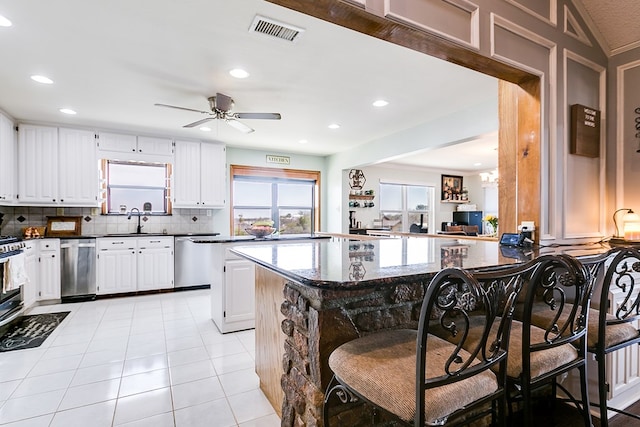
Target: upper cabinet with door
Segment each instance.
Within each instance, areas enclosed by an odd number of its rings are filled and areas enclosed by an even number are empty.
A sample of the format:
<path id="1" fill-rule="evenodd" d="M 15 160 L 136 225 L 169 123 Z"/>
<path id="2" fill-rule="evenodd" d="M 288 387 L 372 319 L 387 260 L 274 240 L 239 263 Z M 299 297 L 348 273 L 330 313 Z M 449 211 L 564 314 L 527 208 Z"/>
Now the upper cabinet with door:
<path id="1" fill-rule="evenodd" d="M 19 126 L 18 151 L 18 203 L 25 204 L 68 206 L 98 206 L 99 184 L 98 166 L 95 154 L 95 134 L 90 131 L 23 124 Z"/>
<path id="2" fill-rule="evenodd" d="M 64 128 L 60 128 L 58 137 L 59 145 L 59 193 L 60 203 L 71 205 L 92 206 L 97 206 L 99 202 L 99 171 L 96 156 L 95 134 L 91 131 Z"/>
<path id="3" fill-rule="evenodd" d="M 47 204 L 59 204 L 58 189 L 58 128 L 23 124 L 19 126 L 18 139 L 18 199 L 20 203 Z"/>
<path id="4" fill-rule="evenodd" d="M 98 145 L 100 152 L 126 153 L 130 154 L 154 156 L 173 156 L 173 140 L 169 138 L 164 138 L 140 136 L 112 133 L 106 132 L 101 132 L 98 136 Z M 131 159 L 136 161 L 137 157 Z"/>
<path id="5" fill-rule="evenodd" d="M 14 202 L 16 198 L 16 152 L 16 140 L 14 126 L 11 120 L 0 113 L 0 200 L 0 204 L 10 204 Z"/>
<path id="6" fill-rule="evenodd" d="M 173 174 L 173 207 L 178 208 L 221 208 L 225 206 L 226 192 L 226 149 L 224 145 L 220 144 L 201 142 L 175 141 L 175 162 Z"/>

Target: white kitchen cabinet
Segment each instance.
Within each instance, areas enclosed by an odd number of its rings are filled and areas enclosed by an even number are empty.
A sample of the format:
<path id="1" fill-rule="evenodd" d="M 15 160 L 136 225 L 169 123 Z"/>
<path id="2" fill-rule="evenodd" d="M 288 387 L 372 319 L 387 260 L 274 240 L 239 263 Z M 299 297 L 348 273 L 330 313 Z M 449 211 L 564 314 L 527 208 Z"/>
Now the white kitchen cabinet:
<path id="1" fill-rule="evenodd" d="M 139 153 L 146 154 L 163 155 L 168 156 L 172 156 L 174 152 L 173 139 L 153 137 L 139 136 L 137 138 L 137 149 Z"/>
<path id="2" fill-rule="evenodd" d="M 38 271 L 38 290 L 37 301 L 54 300 L 60 300 L 61 296 L 60 267 L 60 243 L 59 239 L 44 239 L 39 242 L 39 254 L 38 258 L 39 262 Z"/>
<path id="3" fill-rule="evenodd" d="M 18 201 L 23 204 L 58 204 L 58 129 L 54 127 L 27 125 L 19 125 L 18 142 Z"/>
<path id="4" fill-rule="evenodd" d="M 174 195 L 173 206 L 177 208 L 221 208 L 225 206 L 226 192 L 226 149 L 224 145 L 211 143 L 183 141 L 175 141 L 175 158 L 172 190 Z"/>
<path id="5" fill-rule="evenodd" d="M 245 329 L 255 328 L 255 264 L 237 256 L 228 250 L 234 246 L 240 244 L 248 244 L 245 242 L 214 244 L 211 252 L 213 259 L 210 266 L 212 276 L 210 281 L 212 295 L 211 299 L 212 309 L 212 318 L 221 333 L 233 332 Z M 261 244 L 258 242 L 252 242 L 249 244 Z"/>
<path id="6" fill-rule="evenodd" d="M 16 169 L 17 151 L 17 145 L 16 136 L 13 123 L 8 117 L 0 114 L 0 153 L 2 153 L 0 156 L 0 204 L 10 204 L 14 202 L 16 198 L 16 191 L 17 187 L 16 183 L 17 167 Z"/>
<path id="7" fill-rule="evenodd" d="M 97 294 L 110 294 L 173 288 L 174 278 L 174 238 L 167 236 L 147 236 L 145 237 L 102 238 L 97 239 Z"/>
<path id="8" fill-rule="evenodd" d="M 99 202 L 99 167 L 96 155 L 95 133 L 91 131 L 64 128 L 60 128 L 58 137 L 59 145 L 59 199 L 61 204 L 67 205 L 98 206 Z"/>
<path id="9" fill-rule="evenodd" d="M 24 249 L 25 259 L 25 269 L 28 280 L 23 286 L 22 291 L 23 307 L 27 309 L 34 305 L 37 300 L 38 295 L 38 266 L 39 268 L 38 259 L 38 246 L 37 241 L 30 240 L 26 240 Z"/>
<path id="10" fill-rule="evenodd" d="M 148 238 L 138 238 L 137 269 L 137 290 L 148 290 L 173 288 L 174 284 L 174 241 L 173 237 L 150 237 Z"/>
<path id="11" fill-rule="evenodd" d="M 96 266 L 97 280 L 96 294 L 111 294 L 127 292 L 135 292 L 137 289 L 137 268 L 136 266 L 137 238 L 101 238 L 97 240 L 97 262 Z"/>
<path id="12" fill-rule="evenodd" d="M 100 151 L 108 151 L 126 153 L 134 153 L 152 155 L 170 156 L 173 155 L 173 143 L 172 139 L 164 138 L 150 137 L 101 132 L 98 138 L 99 139 L 98 146 Z"/>
<path id="13" fill-rule="evenodd" d="M 241 259 L 227 259 L 225 265 L 225 282 L 227 285 L 225 295 L 225 322 L 239 324 L 249 321 L 255 326 L 255 263 Z"/>
<path id="14" fill-rule="evenodd" d="M 98 149 L 101 151 L 111 151 L 127 153 L 137 152 L 137 140 L 135 135 L 118 134 L 114 133 L 101 132 L 98 136 Z"/>
<path id="15" fill-rule="evenodd" d="M 90 131 L 30 125 L 19 125 L 18 143 L 18 202 L 24 204 L 67 206 L 99 206 L 99 171 L 95 151 L 95 134 Z"/>

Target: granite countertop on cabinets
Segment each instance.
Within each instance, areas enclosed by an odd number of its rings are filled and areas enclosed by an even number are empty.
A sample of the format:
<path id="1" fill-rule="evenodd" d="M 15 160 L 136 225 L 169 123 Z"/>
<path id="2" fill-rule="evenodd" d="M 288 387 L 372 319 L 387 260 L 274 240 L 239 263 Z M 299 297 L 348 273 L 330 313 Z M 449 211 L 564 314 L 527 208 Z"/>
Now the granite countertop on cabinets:
<path id="1" fill-rule="evenodd" d="M 134 233 L 124 233 L 102 234 L 81 235 L 73 236 L 42 236 L 37 238 L 23 239 L 24 240 L 33 240 L 54 238 L 67 239 L 83 239 L 106 238 L 114 238 L 137 237 L 156 237 L 160 236 L 177 237 L 206 237 L 219 236 L 220 233 L 212 232 L 210 233 L 142 233 L 138 234 Z"/>
<path id="2" fill-rule="evenodd" d="M 606 245 L 524 248 L 500 246 L 498 242 L 473 240 L 461 238 L 382 238 L 377 240 L 353 241 L 338 239 L 297 242 L 282 242 L 274 245 L 246 246 L 234 246 L 231 251 L 294 282 L 311 287 L 341 289 L 367 288 L 399 283 L 403 281 L 429 280 L 439 271 L 448 267 L 459 267 L 472 270 L 489 269 L 528 261 L 538 256 L 549 253 L 565 253 L 578 257 L 594 255 L 608 251 L 610 247 Z"/>
<path id="3" fill-rule="evenodd" d="M 210 243 L 241 243 L 245 242 L 249 243 L 254 242 L 258 242 L 265 243 L 272 242 L 276 243 L 281 242 L 290 242 L 298 240 L 321 239 L 328 240 L 331 236 L 307 234 L 297 234 L 295 235 L 289 235 L 271 236 L 263 238 L 257 238 L 253 236 L 216 236 L 212 238 L 206 238 L 200 239 L 194 236 L 191 240 L 195 243 L 201 243 L 205 244 Z"/>

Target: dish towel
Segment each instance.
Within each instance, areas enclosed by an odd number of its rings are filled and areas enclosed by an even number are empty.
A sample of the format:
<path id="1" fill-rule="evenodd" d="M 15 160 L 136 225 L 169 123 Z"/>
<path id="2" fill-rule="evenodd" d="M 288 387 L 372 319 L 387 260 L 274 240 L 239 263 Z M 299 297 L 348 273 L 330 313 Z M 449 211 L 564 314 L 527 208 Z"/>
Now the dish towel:
<path id="1" fill-rule="evenodd" d="M 2 288 L 3 293 L 19 288 L 22 285 L 27 283 L 28 279 L 25 266 L 25 257 L 24 253 L 20 253 L 9 258 L 9 259 L 5 264 L 4 273 L 3 290 Z"/>

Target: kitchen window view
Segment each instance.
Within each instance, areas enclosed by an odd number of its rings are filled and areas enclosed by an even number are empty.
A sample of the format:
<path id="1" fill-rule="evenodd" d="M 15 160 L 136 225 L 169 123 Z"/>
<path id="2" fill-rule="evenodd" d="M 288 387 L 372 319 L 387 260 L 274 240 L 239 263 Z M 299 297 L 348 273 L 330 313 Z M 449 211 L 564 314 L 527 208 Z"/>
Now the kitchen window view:
<path id="1" fill-rule="evenodd" d="M 258 221 L 273 221 L 274 227 L 281 234 L 308 234 L 313 232 L 314 198 L 315 182 L 311 181 L 278 178 L 234 177 L 233 188 L 233 217 L 234 221 L 233 230 L 233 235 L 247 235 L 245 228 Z"/>
<path id="2" fill-rule="evenodd" d="M 107 188 L 106 206 L 103 205 L 103 213 L 114 214 L 130 213 L 131 209 L 137 208 L 140 212 L 149 212 L 153 214 L 170 214 L 167 194 L 169 190 L 169 172 L 170 165 L 166 164 L 145 163 L 137 162 L 105 161 L 105 172 Z M 150 203 L 151 209 L 144 209 L 145 205 Z"/>
<path id="3" fill-rule="evenodd" d="M 382 220 L 382 226 L 398 232 L 409 232 L 412 225 L 415 224 L 420 227 L 426 232 L 426 229 L 435 227 L 432 223 L 434 216 L 433 212 L 435 188 L 431 186 L 388 183 L 380 183 L 380 217 Z"/>

